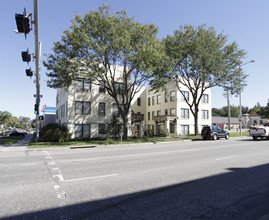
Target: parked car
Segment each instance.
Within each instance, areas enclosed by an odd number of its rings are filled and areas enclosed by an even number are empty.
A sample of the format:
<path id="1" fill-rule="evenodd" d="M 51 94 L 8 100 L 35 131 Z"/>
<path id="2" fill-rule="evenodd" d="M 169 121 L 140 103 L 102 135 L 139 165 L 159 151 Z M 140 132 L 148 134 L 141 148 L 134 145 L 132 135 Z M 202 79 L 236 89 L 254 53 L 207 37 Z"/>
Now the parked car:
<path id="1" fill-rule="evenodd" d="M 217 126 L 204 126 L 202 129 L 201 135 L 204 140 L 209 139 L 218 140 L 216 139 L 222 138 L 229 139 L 229 135 L 230 136 L 228 131 L 222 129 L 221 127 Z"/>
<path id="2" fill-rule="evenodd" d="M 27 134 L 24 132 L 19 132 L 15 130 L 14 130 L 8 135 L 11 136 L 24 136 Z"/>

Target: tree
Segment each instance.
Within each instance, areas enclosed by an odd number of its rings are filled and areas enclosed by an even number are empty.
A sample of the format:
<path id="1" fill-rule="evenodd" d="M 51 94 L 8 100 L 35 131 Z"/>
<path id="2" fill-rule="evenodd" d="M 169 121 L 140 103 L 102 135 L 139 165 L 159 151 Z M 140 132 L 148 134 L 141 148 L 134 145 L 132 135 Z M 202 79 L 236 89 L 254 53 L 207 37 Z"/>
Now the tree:
<path id="1" fill-rule="evenodd" d="M 259 113 L 260 113 L 261 117 L 265 118 L 269 118 L 269 101 L 265 107 L 261 107 L 261 109 Z"/>
<path id="2" fill-rule="evenodd" d="M 262 107 L 258 101 L 257 103 L 253 108 L 249 109 L 249 113 L 251 114 L 258 113 L 259 114 L 262 109 Z"/>
<path id="3" fill-rule="evenodd" d="M 150 77 L 150 73 L 154 71 L 160 59 L 162 51 L 157 35 L 158 29 L 152 24 L 142 24 L 127 16 L 126 11 L 120 11 L 111 15 L 110 8 L 104 4 L 98 11 L 91 11 L 83 17 L 76 16 L 70 29 L 65 31 L 61 41 L 54 43 L 53 54 L 48 55 L 48 61 L 43 63 L 51 72 L 47 74 L 50 78 L 48 82 L 49 87 L 57 88 L 67 86 L 82 73 L 86 75 L 94 82 L 101 82 L 110 96 L 114 99 L 123 122 L 124 130 L 124 138 L 127 138 L 128 115 L 130 111 L 131 102 L 134 97 L 147 82 Z M 122 91 L 119 96 L 116 85 L 117 80 L 116 73 L 116 65 L 122 66 L 121 75 L 122 83 Z"/>
<path id="4" fill-rule="evenodd" d="M 8 121 L 12 116 L 12 114 L 10 112 L 6 111 L 0 111 L 0 124 L 6 125 Z"/>
<path id="5" fill-rule="evenodd" d="M 195 133 L 197 136 L 198 132 L 198 122 L 199 104 L 205 91 L 215 86 L 225 86 L 228 79 L 232 82 L 235 80 L 235 70 L 241 63 L 241 59 L 245 56 L 245 52 L 243 50 L 239 50 L 236 43 L 227 44 L 227 36 L 222 34 L 217 34 L 214 28 L 203 25 L 196 29 L 192 26 L 185 25 L 176 30 L 172 36 L 168 35 L 164 42 L 167 56 L 171 61 L 171 68 L 168 72 L 166 68 L 163 68 L 164 72 L 155 73 L 155 78 L 152 83 L 156 89 L 171 80 L 176 82 L 177 88 L 181 93 L 189 107 L 191 112 L 194 117 Z M 190 93 L 192 98 L 188 100 L 181 89 L 182 85 L 186 87 Z"/>
<path id="6" fill-rule="evenodd" d="M 22 123 L 23 127 L 23 128 L 27 128 L 30 124 L 31 123 L 31 119 L 28 117 L 20 116 L 19 119 L 21 125 Z"/>
<path id="7" fill-rule="evenodd" d="M 110 123 L 107 128 L 107 130 L 106 128 L 107 132 L 105 132 L 113 137 L 113 139 L 118 139 L 118 136 L 119 138 L 121 128 L 120 127 L 120 122 L 116 116 L 114 114 L 113 116 Z"/>

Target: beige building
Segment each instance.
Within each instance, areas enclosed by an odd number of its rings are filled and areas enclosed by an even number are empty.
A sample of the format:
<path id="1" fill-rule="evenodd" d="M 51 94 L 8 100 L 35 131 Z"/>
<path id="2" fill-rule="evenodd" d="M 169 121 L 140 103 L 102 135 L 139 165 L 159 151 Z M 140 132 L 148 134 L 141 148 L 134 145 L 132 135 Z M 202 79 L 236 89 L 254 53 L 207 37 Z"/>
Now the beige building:
<path id="1" fill-rule="evenodd" d="M 91 81 L 82 77 L 77 79 L 67 88 L 60 88 L 57 90 L 56 107 L 56 123 L 66 126 L 74 138 L 107 137 L 106 128 L 111 121 L 113 115 L 118 116 L 121 123 L 117 106 L 113 98 L 111 97 L 100 83 Z M 194 118 L 188 106 L 181 93 L 177 89 L 176 85 L 172 83 L 166 93 L 165 91 L 156 92 L 150 91 L 150 87 L 144 87 L 136 95 L 132 103 L 130 112 L 128 118 L 128 136 L 143 136 L 145 131 L 149 131 L 154 133 L 154 135 L 185 135 L 194 133 Z M 211 112 L 211 91 L 209 88 L 202 98 L 199 109 L 198 126 L 199 132 L 204 125 L 211 125 L 212 121 Z M 116 86 L 118 94 L 122 94 L 123 90 L 121 79 L 122 67 L 116 65 Z M 182 86 L 181 89 L 187 99 L 191 101 L 191 96 L 186 88 Z"/>
<path id="2" fill-rule="evenodd" d="M 57 90 L 56 107 L 56 123 L 67 126 L 68 130 L 72 134 L 72 138 L 104 137 L 106 136 L 106 127 L 111 121 L 113 114 L 119 115 L 117 106 L 114 100 L 107 92 L 101 84 L 97 82 L 91 82 L 91 81 L 81 77 L 76 80 L 67 88 L 60 88 Z M 120 73 L 123 71 L 119 65 L 116 70 L 117 82 L 118 94 L 121 94 L 123 88 L 121 82 Z M 129 114 L 129 127 L 130 125 L 128 135 L 131 135 L 131 114 Z M 121 120 L 120 116 L 119 118 L 120 122 Z"/>
<path id="3" fill-rule="evenodd" d="M 145 87 L 137 97 L 134 101 L 132 105 L 132 110 L 133 114 L 137 115 L 144 114 L 144 121 L 137 122 L 132 126 L 134 134 L 139 135 L 146 130 L 151 130 L 156 135 L 162 134 L 171 135 L 179 135 L 194 134 L 194 118 L 187 103 L 186 102 L 182 94 L 177 88 L 175 84 L 171 84 L 168 89 L 167 92 L 163 91 L 157 92 L 150 91 L 151 87 Z M 200 132 L 204 125 L 212 125 L 211 102 L 211 91 L 212 90 L 208 89 L 202 98 L 200 104 L 198 120 L 198 129 Z M 188 101 L 192 101 L 191 96 L 186 88 L 181 85 L 181 90 L 184 94 Z"/>

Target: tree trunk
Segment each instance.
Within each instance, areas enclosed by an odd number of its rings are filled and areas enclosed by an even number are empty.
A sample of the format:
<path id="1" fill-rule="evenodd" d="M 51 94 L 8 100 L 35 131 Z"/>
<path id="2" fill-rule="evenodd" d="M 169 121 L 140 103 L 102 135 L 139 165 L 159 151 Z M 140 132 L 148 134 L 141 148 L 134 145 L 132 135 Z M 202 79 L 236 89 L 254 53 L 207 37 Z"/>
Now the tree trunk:
<path id="1" fill-rule="evenodd" d="M 195 110 L 194 119 L 194 125 L 195 135 L 198 135 L 199 134 L 198 127 L 198 112 L 199 111 Z"/>
<path id="2" fill-rule="evenodd" d="M 123 139 L 126 140 L 127 140 L 128 134 L 128 119 L 126 115 L 125 115 L 123 119 Z"/>

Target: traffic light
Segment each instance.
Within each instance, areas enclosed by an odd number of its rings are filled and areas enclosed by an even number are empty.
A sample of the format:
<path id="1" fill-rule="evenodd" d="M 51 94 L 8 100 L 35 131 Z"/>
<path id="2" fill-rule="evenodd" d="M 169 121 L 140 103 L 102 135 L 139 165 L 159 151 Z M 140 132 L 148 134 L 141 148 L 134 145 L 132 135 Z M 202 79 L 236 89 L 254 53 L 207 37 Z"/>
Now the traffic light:
<path id="1" fill-rule="evenodd" d="M 31 60 L 31 55 L 28 50 L 27 48 L 27 51 L 22 51 L 21 53 L 23 62 L 27 62 L 29 65 L 29 63 Z"/>
<path id="2" fill-rule="evenodd" d="M 38 112 L 38 106 L 39 108 L 38 104 L 35 104 L 34 107 L 34 113 L 37 114 Z"/>
<path id="3" fill-rule="evenodd" d="M 15 18 L 17 27 L 17 31 L 20 33 L 24 33 L 25 35 L 25 39 L 26 37 L 26 33 L 27 35 L 30 31 L 31 30 L 30 25 L 30 21 L 29 16 L 32 14 L 26 15 L 26 10 L 24 7 L 24 11 L 23 14 L 15 14 Z"/>
<path id="4" fill-rule="evenodd" d="M 26 69 L 26 75 L 30 77 L 34 76 L 33 75 L 33 71 L 31 69 L 30 67 L 30 69 Z"/>
<path id="5" fill-rule="evenodd" d="M 44 116 L 39 116 L 39 120 L 44 120 Z"/>

